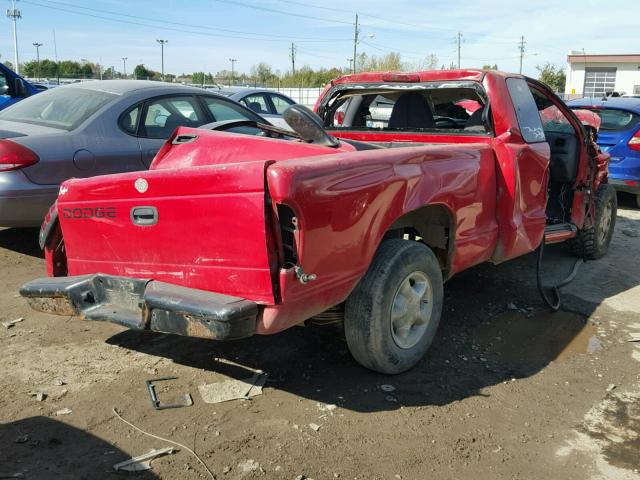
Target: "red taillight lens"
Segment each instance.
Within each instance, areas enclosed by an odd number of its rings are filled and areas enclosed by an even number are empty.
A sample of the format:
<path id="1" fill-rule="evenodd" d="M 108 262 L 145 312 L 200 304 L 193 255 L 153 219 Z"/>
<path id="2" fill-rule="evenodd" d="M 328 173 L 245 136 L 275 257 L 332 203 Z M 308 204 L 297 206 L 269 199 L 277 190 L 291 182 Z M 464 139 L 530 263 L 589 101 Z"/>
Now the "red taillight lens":
<path id="1" fill-rule="evenodd" d="M 8 171 L 23 168 L 34 164 L 39 161 L 39 157 L 31 150 L 19 144 L 9 140 L 0 140 L 0 171 Z"/>
<path id="2" fill-rule="evenodd" d="M 628 145 L 630 149 L 636 151 L 640 151 L 640 130 L 638 130 L 629 141 Z"/>

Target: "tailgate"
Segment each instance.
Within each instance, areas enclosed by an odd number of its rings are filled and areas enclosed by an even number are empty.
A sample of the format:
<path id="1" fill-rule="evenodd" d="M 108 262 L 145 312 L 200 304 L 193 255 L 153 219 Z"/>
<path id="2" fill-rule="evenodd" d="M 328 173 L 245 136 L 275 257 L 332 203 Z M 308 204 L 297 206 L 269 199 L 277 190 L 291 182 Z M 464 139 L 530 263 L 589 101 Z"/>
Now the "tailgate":
<path id="1" fill-rule="evenodd" d="M 265 161 L 177 169 L 169 169 L 113 175 L 65 182 L 58 200 L 58 211 L 66 247 L 69 275 L 81 275 L 99 272 L 114 275 L 154 279 L 169 283 L 241 297 L 260 303 L 273 303 L 274 299 L 266 234 L 264 177 Z"/>

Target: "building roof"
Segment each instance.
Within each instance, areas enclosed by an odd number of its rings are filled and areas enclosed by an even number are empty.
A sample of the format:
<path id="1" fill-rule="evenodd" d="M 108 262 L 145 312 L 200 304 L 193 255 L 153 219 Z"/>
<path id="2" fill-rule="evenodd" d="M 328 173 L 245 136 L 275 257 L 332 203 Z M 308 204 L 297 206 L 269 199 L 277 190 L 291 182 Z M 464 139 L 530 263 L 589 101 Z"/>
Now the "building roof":
<path id="1" fill-rule="evenodd" d="M 592 54 L 570 53 L 567 58 L 568 63 L 640 63 L 640 54 Z"/>

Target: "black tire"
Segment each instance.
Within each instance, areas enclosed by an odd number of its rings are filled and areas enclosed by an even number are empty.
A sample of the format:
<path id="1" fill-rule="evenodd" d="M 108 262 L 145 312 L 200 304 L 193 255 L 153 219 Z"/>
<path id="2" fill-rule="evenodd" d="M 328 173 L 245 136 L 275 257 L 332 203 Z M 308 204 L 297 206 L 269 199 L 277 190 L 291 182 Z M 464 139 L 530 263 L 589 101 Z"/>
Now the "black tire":
<path id="1" fill-rule="evenodd" d="M 636 204 L 637 208 L 639 208 L 640 210 L 640 194 L 636 194 L 635 198 L 636 200 Z"/>
<path id="2" fill-rule="evenodd" d="M 365 367 L 384 374 L 396 374 L 408 370 L 417 364 L 426 352 L 433 340 L 440 320 L 443 301 L 443 280 L 439 263 L 432 251 L 423 244 L 409 240 L 392 239 L 383 242 L 376 253 L 369 269 L 346 301 L 344 324 L 346 341 L 355 360 Z M 392 308 L 396 304 L 396 320 L 392 320 Z M 406 315 L 399 315 L 402 305 L 406 308 Z M 397 317 L 408 318 L 399 325 Z M 426 284 L 424 294 L 420 293 Z"/>
<path id="3" fill-rule="evenodd" d="M 595 223 L 584 227 L 580 230 L 575 238 L 571 239 L 569 244 L 572 251 L 576 256 L 589 260 L 594 260 L 602 257 L 606 254 L 613 235 L 616 221 L 617 209 L 617 198 L 615 189 L 609 184 L 602 184 L 596 193 L 595 204 Z"/>

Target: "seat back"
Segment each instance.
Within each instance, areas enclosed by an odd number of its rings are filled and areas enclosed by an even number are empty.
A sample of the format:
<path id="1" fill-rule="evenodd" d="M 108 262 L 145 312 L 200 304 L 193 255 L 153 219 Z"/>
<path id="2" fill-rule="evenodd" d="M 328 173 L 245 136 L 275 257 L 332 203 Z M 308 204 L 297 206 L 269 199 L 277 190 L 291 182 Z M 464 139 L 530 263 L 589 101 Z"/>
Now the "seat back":
<path id="1" fill-rule="evenodd" d="M 433 114 L 425 97 L 419 93 L 414 92 L 402 94 L 395 103 L 389 119 L 388 128 L 397 129 L 418 129 L 435 128 L 435 123 Z"/>

